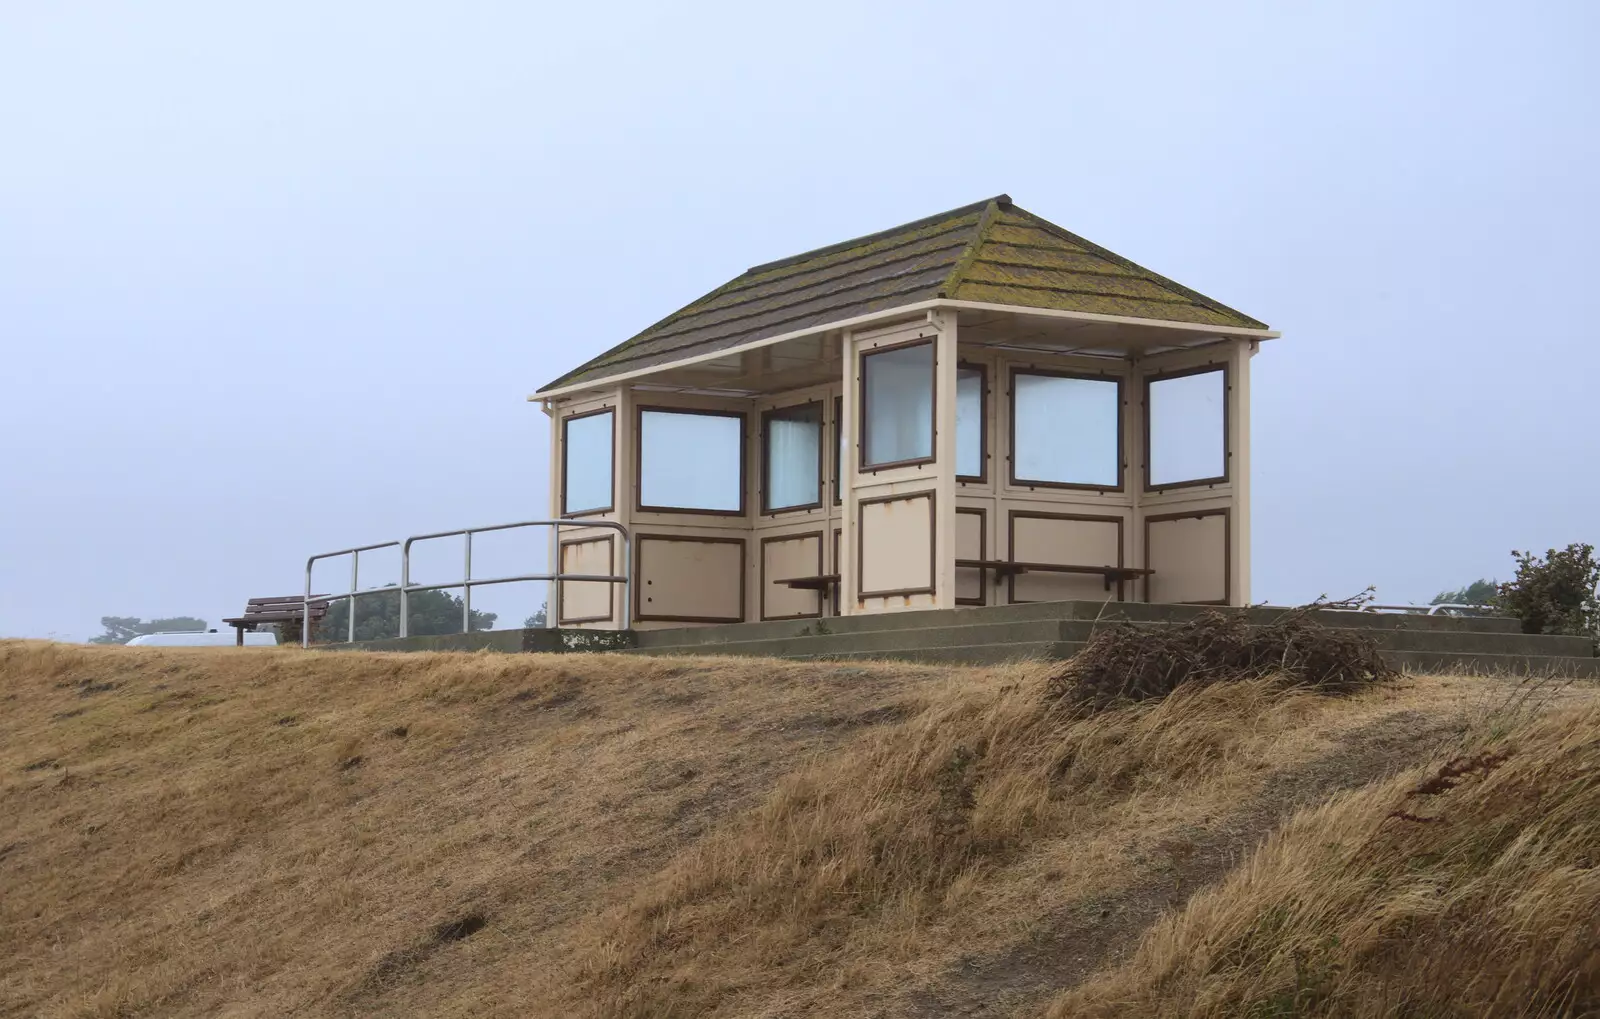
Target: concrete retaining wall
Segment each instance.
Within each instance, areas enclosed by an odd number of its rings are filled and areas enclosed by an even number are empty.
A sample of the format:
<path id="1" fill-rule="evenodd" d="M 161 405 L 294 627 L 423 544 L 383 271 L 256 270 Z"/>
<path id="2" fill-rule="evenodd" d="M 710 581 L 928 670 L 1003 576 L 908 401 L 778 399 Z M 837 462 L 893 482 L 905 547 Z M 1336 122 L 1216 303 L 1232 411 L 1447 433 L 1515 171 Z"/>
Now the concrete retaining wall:
<path id="1" fill-rule="evenodd" d="M 633 632 L 569 629 L 525 628 L 383 639 L 348 643 L 314 645 L 314 650 L 344 651 L 349 650 L 403 652 L 437 651 L 460 652 L 486 651 L 508 653 L 567 653 L 623 650 L 634 646 Z"/>

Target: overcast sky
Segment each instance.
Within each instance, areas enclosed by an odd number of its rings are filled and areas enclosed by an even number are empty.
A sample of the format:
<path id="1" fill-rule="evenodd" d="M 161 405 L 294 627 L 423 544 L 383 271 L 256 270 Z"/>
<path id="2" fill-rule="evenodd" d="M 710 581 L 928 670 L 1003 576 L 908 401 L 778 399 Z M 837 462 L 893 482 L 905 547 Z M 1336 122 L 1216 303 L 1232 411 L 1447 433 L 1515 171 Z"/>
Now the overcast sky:
<path id="1" fill-rule="evenodd" d="M 548 424 L 527 393 L 751 265 L 1006 192 L 1020 205 L 1282 330 L 1254 361 L 1254 597 L 1287 602 L 1377 585 L 1384 601 L 1425 600 L 1444 587 L 1510 572 L 1509 550 L 1600 540 L 1600 435 L 1593 400 L 1600 360 L 1595 314 L 1600 11 L 1593 3 L 950 3 L 878 4 L 152 3 L 5 3 L 0 24 L 0 635 L 88 638 L 102 615 L 233 614 L 249 596 L 297 591 L 307 553 L 433 529 L 545 515 Z M 495 606 L 508 616 L 529 607 L 506 596 Z"/>

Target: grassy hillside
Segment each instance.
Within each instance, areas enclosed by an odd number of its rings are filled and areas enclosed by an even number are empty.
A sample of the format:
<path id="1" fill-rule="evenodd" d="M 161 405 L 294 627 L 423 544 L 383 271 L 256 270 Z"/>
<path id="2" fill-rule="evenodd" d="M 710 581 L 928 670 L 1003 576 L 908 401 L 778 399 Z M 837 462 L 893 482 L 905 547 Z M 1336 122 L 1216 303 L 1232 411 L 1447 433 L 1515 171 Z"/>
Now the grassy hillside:
<path id="1" fill-rule="evenodd" d="M 1221 684 L 1091 716 L 1064 710 L 1041 665 L 985 670 L 634 657 L 332 654 L 281 650 L 92 648 L 0 641 L 0 1016 L 266 1015 L 802 1016 L 1371 1014 L 1410 1001 L 1418 1014 L 1515 1014 L 1531 1000 L 1554 1016 L 1598 1007 L 1600 711 L 1590 687 L 1523 689 L 1484 679 L 1412 678 L 1338 698 L 1265 681 Z M 1465 965 L 1494 944 L 1494 966 Z"/>

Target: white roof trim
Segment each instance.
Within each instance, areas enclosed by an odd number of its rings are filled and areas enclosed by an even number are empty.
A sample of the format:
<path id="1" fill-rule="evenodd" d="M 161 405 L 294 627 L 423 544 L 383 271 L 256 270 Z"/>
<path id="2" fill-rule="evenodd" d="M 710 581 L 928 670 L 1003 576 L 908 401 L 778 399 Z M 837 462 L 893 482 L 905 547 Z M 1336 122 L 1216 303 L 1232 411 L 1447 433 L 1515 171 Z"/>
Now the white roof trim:
<path id="1" fill-rule="evenodd" d="M 959 310 L 977 310 L 1099 323 L 1170 329 L 1222 336 L 1236 336 L 1266 339 L 1278 338 L 1282 335 L 1274 330 L 1243 327 L 1233 327 L 1081 312 L 947 299 L 941 299 L 929 303 Z"/>
<path id="2" fill-rule="evenodd" d="M 1236 336 L 1264 339 L 1278 338 L 1281 334 L 1269 329 L 1217 326 L 1150 319 L 937 298 L 814 326 L 713 351 L 597 379 L 539 391 L 526 398 L 530 401 L 552 399 L 571 394 L 615 385 L 663 371 L 727 357 L 800 338 L 906 317 L 941 308 L 996 312 L 1097 323 L 1160 328 L 1222 336 Z"/>

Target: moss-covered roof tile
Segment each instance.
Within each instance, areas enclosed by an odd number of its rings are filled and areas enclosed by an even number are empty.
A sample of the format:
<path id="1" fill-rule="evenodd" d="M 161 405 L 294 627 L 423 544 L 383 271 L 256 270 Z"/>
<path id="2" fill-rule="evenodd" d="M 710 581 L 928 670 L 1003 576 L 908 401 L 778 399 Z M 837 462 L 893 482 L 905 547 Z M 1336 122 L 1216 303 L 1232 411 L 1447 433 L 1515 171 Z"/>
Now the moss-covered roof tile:
<path id="1" fill-rule="evenodd" d="M 544 387 L 544 391 L 664 364 L 766 338 L 940 297 L 1032 308 L 1064 310 L 1210 325 L 1265 329 L 1262 323 L 1164 278 L 1017 207 L 1004 195 L 871 235 L 755 267 Z"/>

